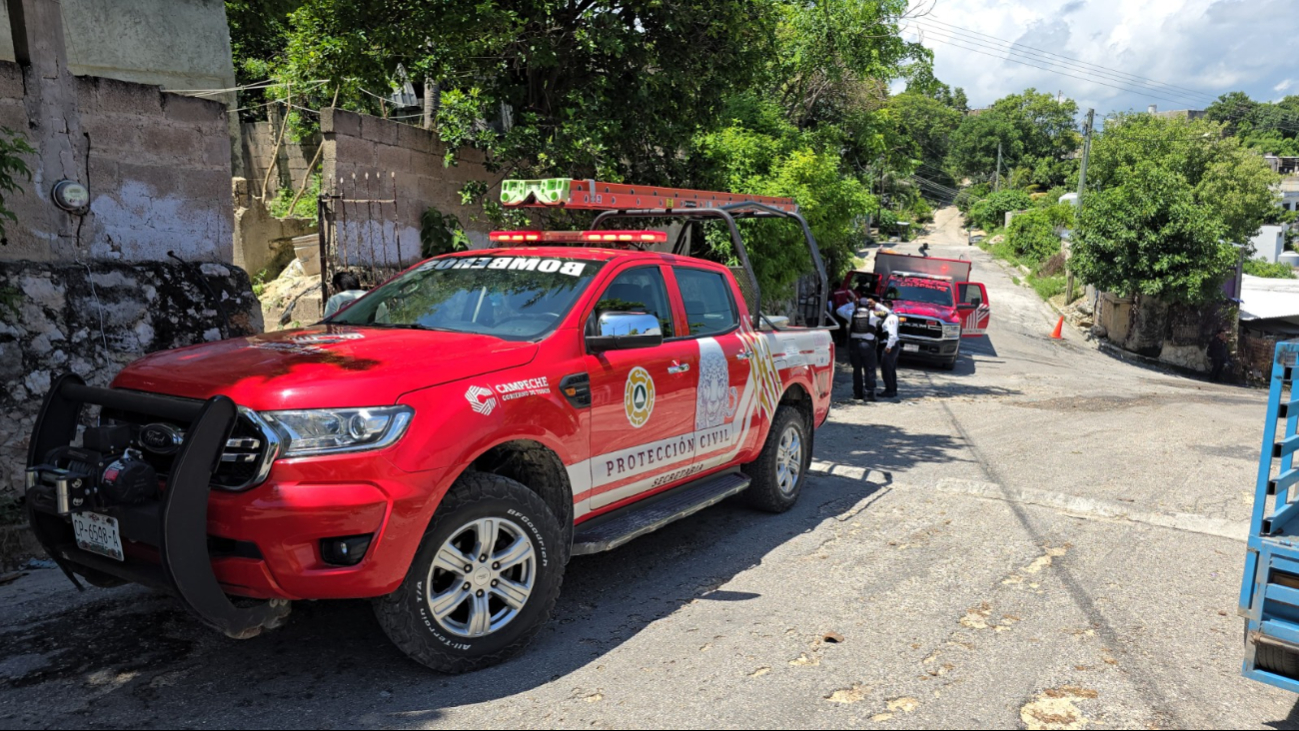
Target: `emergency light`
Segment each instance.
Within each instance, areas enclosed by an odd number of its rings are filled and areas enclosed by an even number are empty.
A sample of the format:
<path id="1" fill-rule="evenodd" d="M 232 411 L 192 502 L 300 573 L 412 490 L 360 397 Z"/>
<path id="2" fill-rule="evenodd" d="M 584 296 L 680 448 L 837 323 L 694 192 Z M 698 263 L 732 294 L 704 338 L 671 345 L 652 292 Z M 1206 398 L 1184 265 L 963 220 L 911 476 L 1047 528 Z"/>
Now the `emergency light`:
<path id="1" fill-rule="evenodd" d="M 664 243 L 668 240 L 666 232 L 654 230 L 589 230 L 585 231 L 494 231 L 489 234 L 489 241 L 500 243 L 631 243 L 637 244 L 654 243 Z"/>

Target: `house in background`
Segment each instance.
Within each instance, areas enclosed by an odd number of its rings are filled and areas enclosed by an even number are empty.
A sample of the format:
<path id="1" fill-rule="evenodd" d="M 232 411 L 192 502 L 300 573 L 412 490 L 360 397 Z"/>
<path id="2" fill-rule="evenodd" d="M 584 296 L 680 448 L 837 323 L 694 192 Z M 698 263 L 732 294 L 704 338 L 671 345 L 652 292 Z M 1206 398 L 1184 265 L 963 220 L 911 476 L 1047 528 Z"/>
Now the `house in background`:
<path id="1" fill-rule="evenodd" d="M 1171 119 L 1185 119 L 1189 121 L 1194 121 L 1202 118 L 1206 116 L 1207 112 L 1203 110 L 1193 110 L 1189 109 L 1179 110 L 1158 111 L 1157 105 L 1153 104 L 1148 106 L 1148 113 L 1151 115 Z"/>

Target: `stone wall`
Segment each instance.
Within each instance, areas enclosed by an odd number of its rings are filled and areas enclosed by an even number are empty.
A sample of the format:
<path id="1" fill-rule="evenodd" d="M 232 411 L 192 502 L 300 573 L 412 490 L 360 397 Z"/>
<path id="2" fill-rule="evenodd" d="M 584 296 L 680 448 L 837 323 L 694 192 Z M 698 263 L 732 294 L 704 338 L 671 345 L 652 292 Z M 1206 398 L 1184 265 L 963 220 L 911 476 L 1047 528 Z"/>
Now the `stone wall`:
<path id="1" fill-rule="evenodd" d="M 421 215 L 430 207 L 457 217 L 475 248 L 487 247 L 490 227 L 477 207 L 461 205 L 460 190 L 469 181 L 480 181 L 488 185 L 488 197 L 498 197 L 502 174 L 487 171 L 483 152 L 463 148 L 455 154 L 455 166 L 445 166 L 446 148 L 433 132 L 395 121 L 331 108 L 321 112 L 324 192 L 343 198 L 336 219 L 338 241 L 349 243 L 349 264 L 377 264 L 408 263 L 418 259 L 420 250 L 419 236 Z M 388 204 L 347 203 L 360 200 L 396 201 Z"/>
<path id="2" fill-rule="evenodd" d="M 54 377 L 72 371 L 92 385 L 106 386 L 122 367 L 148 352 L 261 332 L 262 313 L 245 272 L 227 264 L 158 262 L 128 263 L 98 261 L 83 263 L 0 262 L 0 411 L 6 418 L 0 421 L 0 498 L 21 489 L 28 442 L 40 404 Z"/>
<path id="3" fill-rule="evenodd" d="M 263 196 L 262 186 L 268 168 L 274 168 L 268 186 L 272 197 L 278 189 L 291 189 L 296 193 L 301 187 L 320 144 L 320 135 L 315 135 L 301 141 L 293 141 L 286 135 L 278 150 L 276 146 L 280 121 L 272 122 L 245 123 L 241 125 L 241 154 L 245 176 L 249 181 L 251 195 Z"/>
<path id="4" fill-rule="evenodd" d="M 1148 297 L 1122 298 L 1109 293 L 1100 293 L 1097 323 L 1102 333 L 1110 342 L 1124 350 L 1157 360 L 1168 365 L 1191 371 L 1208 372 L 1211 368 L 1207 353 L 1208 344 L 1220 329 L 1225 327 L 1234 332 L 1234 313 L 1228 308 L 1216 306 L 1196 307 L 1174 304 L 1170 305 Z"/>
<path id="5" fill-rule="evenodd" d="M 232 261 L 231 155 L 225 108 L 220 102 L 161 92 L 157 87 L 94 77 L 76 77 L 77 107 L 89 151 L 84 174 L 91 195 L 90 212 L 77 222 L 77 241 L 61 244 L 57 232 L 69 215 L 55 207 L 49 195 L 55 181 L 37 178 L 23 185 L 25 193 L 5 195 L 5 203 L 18 217 L 18 224 L 8 223 L 0 248 L 0 260 L 104 260 L 127 261 L 167 260 L 169 250 L 185 260 Z M 22 72 L 18 65 L 0 61 L 0 126 L 22 131 L 29 128 Z"/>

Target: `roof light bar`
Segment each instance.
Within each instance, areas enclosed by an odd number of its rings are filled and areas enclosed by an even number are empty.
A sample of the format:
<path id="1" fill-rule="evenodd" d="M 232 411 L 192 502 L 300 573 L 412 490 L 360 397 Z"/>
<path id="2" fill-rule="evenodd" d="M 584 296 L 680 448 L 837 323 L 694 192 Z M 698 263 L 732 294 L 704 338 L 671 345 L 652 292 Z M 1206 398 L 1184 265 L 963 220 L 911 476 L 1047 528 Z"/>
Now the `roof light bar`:
<path id="1" fill-rule="evenodd" d="M 489 241 L 496 243 L 509 244 L 532 243 L 536 244 L 547 243 L 558 243 L 643 244 L 667 242 L 667 232 L 655 230 L 590 230 L 586 231 L 494 231 L 489 233 Z"/>

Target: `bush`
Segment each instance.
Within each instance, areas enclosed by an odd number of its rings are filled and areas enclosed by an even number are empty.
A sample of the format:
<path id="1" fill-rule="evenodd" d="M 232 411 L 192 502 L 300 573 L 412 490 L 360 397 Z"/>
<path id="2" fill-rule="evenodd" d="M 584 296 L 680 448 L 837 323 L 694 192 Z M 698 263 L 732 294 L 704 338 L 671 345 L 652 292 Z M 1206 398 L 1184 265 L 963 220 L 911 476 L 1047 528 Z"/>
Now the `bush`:
<path id="1" fill-rule="evenodd" d="M 1043 194 L 1038 195 L 1033 202 L 1036 207 L 1048 208 L 1059 204 L 1060 197 L 1070 192 L 1069 189 L 1062 187 L 1055 187 Z"/>
<path id="2" fill-rule="evenodd" d="M 955 197 L 953 203 L 963 215 L 969 216 L 970 208 L 977 202 L 987 197 L 991 190 L 990 184 L 984 183 L 980 183 L 962 189 Z"/>
<path id="3" fill-rule="evenodd" d="M 1244 262 L 1244 273 L 1254 276 L 1268 278 L 1292 279 L 1296 278 L 1295 270 L 1289 265 L 1281 262 L 1273 263 L 1255 259 L 1251 259 Z"/>
<path id="4" fill-rule="evenodd" d="M 1032 207 L 1032 200 L 1027 192 L 1012 189 L 995 192 L 972 206 L 968 215 L 969 220 L 975 227 L 988 230 L 1002 226 L 1007 212 L 1027 209 Z"/>
<path id="5" fill-rule="evenodd" d="M 1047 209 L 1033 209 L 1014 216 L 1007 230 L 1006 239 L 1014 255 L 1036 262 L 1042 262 L 1060 251 L 1060 237 L 1056 232 L 1056 228 Z"/>
<path id="6" fill-rule="evenodd" d="M 934 220 L 933 209 L 923 197 L 917 197 L 911 207 L 911 212 L 913 223 L 917 224 L 924 223 L 929 223 Z"/>

